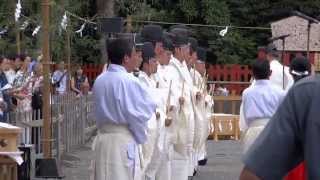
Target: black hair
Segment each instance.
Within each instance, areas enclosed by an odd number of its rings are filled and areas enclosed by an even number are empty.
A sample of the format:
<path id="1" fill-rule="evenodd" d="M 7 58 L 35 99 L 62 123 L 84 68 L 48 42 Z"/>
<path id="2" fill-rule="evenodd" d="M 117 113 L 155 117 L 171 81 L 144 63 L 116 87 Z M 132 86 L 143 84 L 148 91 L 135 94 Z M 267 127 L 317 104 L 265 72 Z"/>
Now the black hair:
<path id="1" fill-rule="evenodd" d="M 306 57 L 302 56 L 298 56 L 293 59 L 292 60 L 290 64 L 290 72 L 293 77 L 295 81 L 296 82 L 310 75 L 311 73 L 311 65 L 309 61 Z"/>
<path id="2" fill-rule="evenodd" d="M 252 65 L 252 69 L 253 75 L 256 80 L 268 79 L 268 78 L 270 75 L 270 66 L 269 61 L 265 60 L 256 60 Z"/>
<path id="3" fill-rule="evenodd" d="M 18 55 L 17 55 L 15 59 L 18 59 L 19 57 L 20 61 L 24 62 L 26 58 L 26 55 L 24 54 L 20 54 Z"/>
<path id="4" fill-rule="evenodd" d="M 132 51 L 134 47 L 133 41 L 127 38 L 116 38 L 118 39 L 113 39 L 108 42 L 107 47 L 107 51 L 110 62 L 113 64 L 121 65 L 123 62 L 125 56 L 131 56 Z"/>
<path id="5" fill-rule="evenodd" d="M 311 72 L 311 66 L 309 61 L 306 57 L 300 56 L 299 57 L 295 57 L 294 60 L 293 58 L 290 64 L 290 70 L 299 71 L 297 72 L 302 72 L 306 71 Z"/>

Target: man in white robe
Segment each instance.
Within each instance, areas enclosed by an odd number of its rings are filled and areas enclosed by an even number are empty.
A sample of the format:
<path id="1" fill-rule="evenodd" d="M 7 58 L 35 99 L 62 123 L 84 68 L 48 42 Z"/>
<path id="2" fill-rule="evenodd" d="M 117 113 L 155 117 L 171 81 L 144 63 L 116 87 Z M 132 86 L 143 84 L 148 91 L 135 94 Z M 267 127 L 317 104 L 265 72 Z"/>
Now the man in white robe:
<path id="1" fill-rule="evenodd" d="M 194 151 L 193 147 L 194 129 L 194 114 L 192 102 L 192 96 L 193 84 L 191 76 L 187 66 L 184 60 L 184 58 L 188 56 L 190 52 L 189 51 L 188 37 L 186 32 L 182 29 L 177 29 L 171 32 L 174 34 L 173 40 L 174 48 L 174 52 L 169 64 L 168 69 L 168 74 L 173 83 L 172 82 L 173 105 L 177 110 L 176 116 L 173 121 L 176 127 L 177 141 L 174 145 L 174 149 L 172 165 L 172 179 L 181 180 L 186 180 L 191 173 L 192 177 L 194 167 L 190 167 L 190 160 L 192 160 L 192 155 Z"/>
<path id="2" fill-rule="evenodd" d="M 246 124 L 248 124 L 248 128 L 245 133 L 243 140 L 243 149 L 245 153 L 248 150 L 252 144 L 266 125 L 275 112 L 285 96 L 285 92 L 280 88 L 272 83 L 269 79 L 271 73 L 269 62 L 265 61 L 260 61 L 258 60 L 253 64 L 252 69 L 253 75 L 256 81 L 255 84 L 244 90 L 242 98 L 243 102 L 243 114 Z"/>
<path id="3" fill-rule="evenodd" d="M 293 77 L 292 76 L 289 71 L 289 67 L 283 65 L 279 62 L 280 54 L 277 50 L 274 44 L 269 44 L 267 48 L 267 59 L 270 63 L 270 68 L 272 72 L 271 76 L 270 77 L 270 82 L 286 91 L 288 91 L 294 83 Z"/>
<path id="4" fill-rule="evenodd" d="M 268 60 L 270 64 L 270 68 L 272 72 L 272 73 L 269 79 L 272 84 L 282 89 L 287 93 L 294 83 L 294 81 L 293 77 L 290 73 L 289 71 L 289 67 L 288 67 L 284 65 L 284 66 L 278 61 L 281 57 L 279 51 L 277 51 L 276 46 L 273 44 L 269 44 L 267 48 L 267 62 Z M 243 104 L 241 104 L 240 109 L 240 117 L 239 126 L 241 131 L 244 131 L 247 127 L 248 129 L 248 123 L 247 125 L 243 116 Z M 251 85 L 251 86 L 255 84 L 255 80 L 254 79 Z"/>
<path id="5" fill-rule="evenodd" d="M 161 56 L 157 56 L 158 64 L 157 71 L 154 75 L 153 73 L 153 78 L 156 82 L 157 83 L 157 87 L 161 89 L 162 88 L 169 88 L 170 81 L 168 77 L 171 75 L 168 75 L 168 68 L 167 68 L 171 58 L 173 49 L 172 39 L 171 38 L 172 34 L 164 32 L 163 46 L 164 50 Z"/>
<path id="6" fill-rule="evenodd" d="M 162 105 L 161 99 L 162 99 L 161 95 L 155 96 L 154 95 L 160 93 L 155 91 L 156 89 L 156 83 L 151 77 L 152 72 L 154 72 L 154 67 L 156 67 L 156 63 L 154 49 L 152 42 L 145 42 L 142 47 L 142 56 L 143 60 L 140 67 L 140 72 L 138 78 L 140 82 L 144 85 L 148 92 L 150 92 L 152 98 L 157 104 L 156 116 L 153 116 L 148 123 L 147 137 L 147 142 L 142 145 L 143 162 L 142 165 L 143 169 L 147 180 L 149 176 L 151 176 L 148 170 L 153 157 L 157 147 L 158 138 L 160 133 L 160 124 L 159 122 L 161 117 L 159 116 L 162 114 L 160 108 Z"/>
<path id="7" fill-rule="evenodd" d="M 205 75 L 206 71 L 205 65 L 206 57 L 206 51 L 203 47 L 198 47 L 197 50 L 197 55 L 198 59 L 195 64 L 195 71 L 193 74 L 194 83 L 201 93 L 202 96 L 197 96 L 198 101 L 196 105 L 201 107 L 202 111 L 200 120 L 199 125 L 196 129 L 200 130 L 198 143 L 199 142 L 195 148 L 197 149 L 197 161 L 199 165 L 206 165 L 207 157 L 206 145 L 207 139 L 210 133 L 211 125 L 210 120 L 211 122 L 211 110 L 213 105 L 213 101 L 209 90 L 209 93 L 207 90 L 206 79 Z"/>
<path id="8" fill-rule="evenodd" d="M 204 141 L 204 132 L 208 132 L 206 128 L 209 126 L 204 127 L 204 123 L 207 122 L 206 114 L 205 99 L 205 92 L 206 85 L 204 80 L 201 76 L 199 72 L 194 68 L 198 60 L 198 43 L 196 39 L 192 37 L 188 37 L 188 41 L 190 45 L 190 52 L 189 56 L 186 61 L 193 84 L 193 89 L 192 93 L 193 101 L 192 101 L 194 112 L 194 143 L 193 145 L 194 151 L 190 160 L 189 172 L 189 176 L 194 176 L 196 173 L 196 169 L 197 169 L 200 152 L 201 147 Z M 202 55 L 201 59 L 203 59 L 204 58 Z M 200 54 L 203 55 L 205 54 Z"/>
<path id="9" fill-rule="evenodd" d="M 155 88 L 156 88 L 153 92 L 153 97 L 157 99 L 158 105 L 157 111 L 158 115 L 157 126 L 157 133 L 158 135 L 150 161 L 147 165 L 145 171 L 145 180 L 160 180 L 164 179 L 171 180 L 171 164 L 170 155 L 172 150 L 171 135 L 173 131 L 170 122 L 169 117 L 172 112 L 167 111 L 168 107 L 167 108 L 170 95 L 169 90 L 170 86 L 170 82 L 167 77 L 166 68 L 170 58 L 165 58 L 169 51 L 168 46 L 167 39 L 162 36 L 163 32 L 160 26 L 153 25 L 149 25 L 145 26 L 141 33 L 143 41 L 149 41 L 153 43 L 154 50 L 155 61 L 156 59 L 158 64 L 153 64 L 150 70 L 150 76 L 147 76 L 152 79 L 155 84 Z"/>
<path id="10" fill-rule="evenodd" d="M 139 154 L 138 145 L 146 142 L 146 136 L 147 122 L 155 113 L 156 105 L 152 100 L 149 94 L 137 79 L 133 77 L 129 74 L 135 67 L 137 59 L 134 45 L 129 39 L 120 38 L 111 41 L 108 45 L 108 53 L 111 64 L 109 65 L 108 70 L 100 75 L 96 80 L 93 88 L 94 100 L 96 105 L 95 112 L 98 134 L 93 143 L 94 157 L 94 179 L 97 180 L 140 180 L 141 176 L 140 159 Z"/>

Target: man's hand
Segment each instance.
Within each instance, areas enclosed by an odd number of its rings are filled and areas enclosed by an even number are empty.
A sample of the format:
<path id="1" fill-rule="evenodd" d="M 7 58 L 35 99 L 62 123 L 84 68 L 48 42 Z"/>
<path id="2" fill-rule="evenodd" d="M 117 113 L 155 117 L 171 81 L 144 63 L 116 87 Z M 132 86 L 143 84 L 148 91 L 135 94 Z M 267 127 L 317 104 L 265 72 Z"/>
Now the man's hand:
<path id="1" fill-rule="evenodd" d="M 259 178 L 252 172 L 246 168 L 244 168 L 240 176 L 239 180 L 260 180 L 260 178 Z"/>
<path id="2" fill-rule="evenodd" d="M 156 112 L 156 120 L 159 120 L 161 116 L 159 112 Z"/>
<path id="3" fill-rule="evenodd" d="M 171 105 L 169 108 L 169 112 L 173 112 L 174 110 L 174 106 Z"/>
<path id="4" fill-rule="evenodd" d="M 183 106 L 185 102 L 185 101 L 184 97 L 180 97 L 179 100 L 180 107 L 181 106 Z"/>
<path id="5" fill-rule="evenodd" d="M 201 93 L 199 92 L 197 92 L 196 95 L 196 101 L 199 101 L 197 102 L 201 101 L 202 97 Z"/>
<path id="6" fill-rule="evenodd" d="M 167 117 L 165 120 L 165 127 L 169 127 L 172 123 L 172 121 L 173 121 L 171 117 Z"/>

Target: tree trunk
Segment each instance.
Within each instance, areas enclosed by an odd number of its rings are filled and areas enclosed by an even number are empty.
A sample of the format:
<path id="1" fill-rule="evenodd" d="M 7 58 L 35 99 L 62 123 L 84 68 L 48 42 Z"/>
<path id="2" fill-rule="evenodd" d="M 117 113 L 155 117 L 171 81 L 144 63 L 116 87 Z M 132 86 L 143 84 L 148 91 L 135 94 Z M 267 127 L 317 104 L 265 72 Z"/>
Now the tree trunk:
<path id="1" fill-rule="evenodd" d="M 98 15 L 101 17 L 114 17 L 114 10 L 115 0 L 96 0 L 97 4 Z M 107 36 L 106 34 L 102 34 L 101 36 L 100 43 L 100 48 L 102 56 L 101 62 L 104 63 L 106 63 L 108 59 L 107 53 L 106 50 L 106 44 Z"/>

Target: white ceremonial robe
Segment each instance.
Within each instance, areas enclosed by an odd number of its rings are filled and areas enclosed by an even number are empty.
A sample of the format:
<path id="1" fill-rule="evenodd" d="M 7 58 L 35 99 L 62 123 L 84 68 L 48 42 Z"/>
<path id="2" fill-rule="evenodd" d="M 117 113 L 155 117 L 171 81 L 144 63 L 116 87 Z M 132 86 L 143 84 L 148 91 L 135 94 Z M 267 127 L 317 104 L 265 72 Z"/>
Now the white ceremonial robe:
<path id="1" fill-rule="evenodd" d="M 206 93 L 206 88 L 207 86 L 204 79 L 198 71 L 192 68 L 191 67 L 190 73 L 193 79 L 194 84 L 195 88 L 195 93 L 194 97 L 196 100 L 196 93 L 201 91 L 202 98 L 201 98 L 200 102 L 198 102 L 194 104 L 195 114 L 195 133 L 194 148 L 196 152 L 196 157 L 195 161 L 197 166 L 198 161 L 201 160 L 205 159 L 207 154 L 206 149 L 206 142 L 212 128 L 211 125 L 211 113 L 213 105 L 213 101 L 211 96 L 207 94 Z"/>
<path id="2" fill-rule="evenodd" d="M 174 152 L 172 166 L 172 179 L 183 180 L 187 180 L 188 176 L 192 176 L 194 168 L 193 156 L 194 126 L 194 114 L 192 102 L 193 101 L 192 96 L 193 85 L 189 70 L 184 62 L 182 63 L 175 58 L 173 56 L 168 67 L 168 73 L 173 83 L 173 96 L 175 100 L 173 105 L 177 108 L 177 112 L 176 117 L 174 120 L 175 127 L 177 127 L 177 141 L 174 146 Z M 179 103 L 179 98 L 183 96 L 185 100 L 183 107 Z M 184 90 L 182 93 L 182 89 Z"/>
<path id="3" fill-rule="evenodd" d="M 277 60 L 272 60 L 270 63 L 270 68 L 272 72 L 270 78 L 270 80 L 272 83 L 273 84 L 286 91 L 287 91 L 291 88 L 294 83 L 294 80 L 292 76 L 289 71 L 289 67 L 285 66 L 284 67 L 284 82 L 283 79 L 283 67 L 281 63 Z M 284 83 L 284 87 L 283 89 L 283 85 Z"/>
<path id="4" fill-rule="evenodd" d="M 284 67 L 284 79 L 283 76 L 283 67 L 281 63 L 277 60 L 272 60 L 270 63 L 270 68 L 272 72 L 270 77 L 269 79 L 272 84 L 285 91 L 285 93 L 287 93 L 289 89 L 293 86 L 294 82 L 294 80 L 292 76 L 289 71 L 289 67 L 285 66 Z M 245 120 L 243 110 L 243 103 L 241 103 L 240 108 L 240 118 L 239 123 L 240 131 L 244 132 L 248 127 L 248 125 Z M 253 87 L 256 82 L 254 79 L 249 87 Z M 283 86 L 284 84 L 284 88 Z"/>
<path id="5" fill-rule="evenodd" d="M 204 80 L 200 73 L 195 69 L 193 68 L 190 69 L 190 74 L 192 78 L 194 86 L 199 89 L 200 89 L 203 84 L 204 84 Z"/>
<path id="6" fill-rule="evenodd" d="M 147 136 L 147 141 L 143 144 L 141 145 L 142 161 L 142 166 L 143 170 L 147 167 L 150 162 L 153 155 L 154 149 L 155 148 L 159 132 L 158 123 L 154 114 L 151 119 L 148 121 Z M 141 71 L 140 70 L 138 78 L 140 82 L 145 88 L 149 93 L 151 98 L 156 102 L 154 97 L 155 83 L 145 72 Z M 157 105 L 158 107 L 158 103 L 156 103 Z"/>
<path id="7" fill-rule="evenodd" d="M 208 130 L 208 125 L 207 123 L 205 127 L 205 122 L 207 122 L 206 111 L 205 103 L 204 98 L 204 89 L 206 85 L 204 84 L 204 80 L 199 72 L 193 68 L 190 69 L 190 74 L 192 78 L 193 84 L 193 96 L 192 94 L 193 99 L 194 119 L 195 119 L 194 130 L 194 141 L 193 146 L 194 150 L 193 157 L 193 163 L 195 168 L 195 170 L 198 165 L 198 162 L 201 150 L 203 145 L 205 132 L 204 134 L 204 132 Z M 197 101 L 196 98 L 196 94 L 199 93 L 202 95 L 201 99 Z"/>
<path id="8" fill-rule="evenodd" d="M 212 115 L 212 109 L 214 105 L 214 103 L 211 95 L 205 95 L 204 102 L 204 103 L 208 105 L 205 106 L 205 111 L 203 120 L 204 120 L 201 125 L 203 126 L 204 131 L 202 131 L 201 141 L 200 145 L 200 149 L 198 153 L 198 160 L 202 160 L 206 158 L 207 156 L 207 149 L 206 151 L 208 137 L 212 131 L 213 129 L 211 121 Z"/>
<path id="9" fill-rule="evenodd" d="M 160 90 L 161 89 L 164 88 L 168 89 L 170 85 L 170 75 L 168 73 L 168 66 L 166 65 L 161 65 L 159 64 L 157 68 L 157 72 L 156 73 L 152 75 L 152 77 L 156 83 L 157 84 L 158 82 Z"/>
<path id="10" fill-rule="evenodd" d="M 144 152 L 147 153 L 145 157 L 144 170 L 144 176 L 146 180 L 157 180 L 166 179 L 171 180 L 171 164 L 169 154 L 172 148 L 170 136 L 171 135 L 170 131 L 171 131 L 169 127 L 165 127 L 166 109 L 167 101 L 169 93 L 169 89 L 163 88 L 156 88 L 156 83 L 153 78 L 149 77 L 146 73 L 142 72 L 139 76 L 140 81 L 147 86 L 151 95 L 154 99 L 157 104 L 157 112 L 160 113 L 160 119 L 153 121 L 152 125 L 149 130 L 150 138 L 147 143 L 143 146 Z M 161 87 L 164 87 L 163 83 Z"/>

